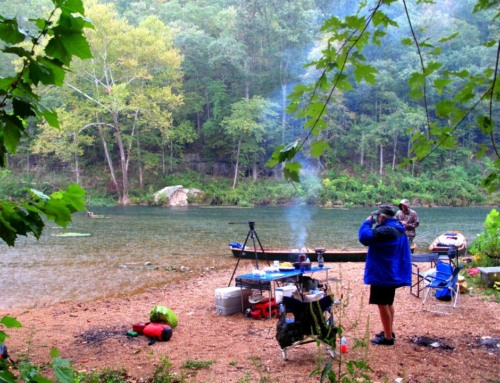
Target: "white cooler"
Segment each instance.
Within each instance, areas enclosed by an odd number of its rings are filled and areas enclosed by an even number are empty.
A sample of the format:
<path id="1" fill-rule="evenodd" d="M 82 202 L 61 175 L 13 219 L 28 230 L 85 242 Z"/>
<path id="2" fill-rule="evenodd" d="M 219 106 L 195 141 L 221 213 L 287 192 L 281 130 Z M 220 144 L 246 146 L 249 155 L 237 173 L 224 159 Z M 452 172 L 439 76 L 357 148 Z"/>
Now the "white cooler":
<path id="1" fill-rule="evenodd" d="M 275 293 L 276 303 L 281 303 L 283 296 L 292 297 L 294 292 L 297 291 L 297 287 L 294 285 L 286 285 L 275 289 Z"/>
<path id="2" fill-rule="evenodd" d="M 243 313 L 245 309 L 249 307 L 249 303 L 248 298 L 250 297 L 252 290 L 238 287 L 226 287 L 215 289 L 215 294 L 214 294 L 216 310 L 217 314 L 222 315 L 230 315 L 238 312 Z"/>

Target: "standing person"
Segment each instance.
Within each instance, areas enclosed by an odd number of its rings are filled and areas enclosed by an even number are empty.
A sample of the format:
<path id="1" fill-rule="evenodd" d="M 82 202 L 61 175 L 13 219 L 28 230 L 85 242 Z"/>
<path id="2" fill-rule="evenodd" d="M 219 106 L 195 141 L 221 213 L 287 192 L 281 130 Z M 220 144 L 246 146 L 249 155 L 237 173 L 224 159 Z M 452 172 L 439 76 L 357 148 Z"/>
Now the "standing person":
<path id="1" fill-rule="evenodd" d="M 406 229 L 406 233 L 411 245 L 416 235 L 416 229 L 419 225 L 419 219 L 418 215 L 414 210 L 410 209 L 410 203 L 408 199 L 402 199 L 399 205 L 399 210 L 396 214 L 396 219 L 404 225 Z"/>
<path id="2" fill-rule="evenodd" d="M 368 248 L 364 274 L 364 283 L 370 286 L 369 304 L 374 304 L 378 307 L 383 329 L 381 333 L 376 334 L 375 339 L 370 340 L 373 344 L 390 346 L 394 345 L 395 337 L 393 326 L 395 313 L 393 304 L 397 287 L 411 286 L 411 256 L 409 242 L 405 234 L 406 229 L 403 224 L 395 218 L 395 210 L 389 205 L 381 205 L 377 211 L 373 212 L 360 226 L 358 237 L 360 242 Z M 373 222 L 377 225 L 372 228 Z"/>

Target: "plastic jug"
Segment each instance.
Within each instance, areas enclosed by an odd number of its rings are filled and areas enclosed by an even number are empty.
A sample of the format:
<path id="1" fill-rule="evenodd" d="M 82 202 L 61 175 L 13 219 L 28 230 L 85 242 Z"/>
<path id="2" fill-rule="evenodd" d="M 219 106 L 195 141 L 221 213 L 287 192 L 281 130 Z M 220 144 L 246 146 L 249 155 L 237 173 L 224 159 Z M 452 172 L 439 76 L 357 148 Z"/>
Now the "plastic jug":
<path id="1" fill-rule="evenodd" d="M 345 337 L 342 337 L 341 340 L 341 353 L 347 353 L 348 349 L 347 348 L 347 341 Z"/>

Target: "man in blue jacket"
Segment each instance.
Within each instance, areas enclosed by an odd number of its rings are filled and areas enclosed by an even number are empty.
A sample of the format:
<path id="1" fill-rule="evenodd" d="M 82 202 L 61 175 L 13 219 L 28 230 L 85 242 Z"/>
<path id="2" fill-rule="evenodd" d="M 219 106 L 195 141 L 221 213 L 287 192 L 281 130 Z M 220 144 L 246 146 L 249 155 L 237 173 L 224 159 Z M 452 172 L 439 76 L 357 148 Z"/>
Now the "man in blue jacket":
<path id="1" fill-rule="evenodd" d="M 381 205 L 377 211 L 373 212 L 362 224 L 359 230 L 359 241 L 368 248 L 364 276 L 364 283 L 370 286 L 369 304 L 377 304 L 383 328 L 383 332 L 376 334 L 376 338 L 371 340 L 372 344 L 390 346 L 394 345 L 395 335 L 393 330 L 394 314 L 394 300 L 396 288 L 411 285 L 411 254 L 408 240 L 405 231 L 405 226 L 395 218 L 395 210 L 389 205 Z M 377 226 L 371 228 L 375 222 Z"/>

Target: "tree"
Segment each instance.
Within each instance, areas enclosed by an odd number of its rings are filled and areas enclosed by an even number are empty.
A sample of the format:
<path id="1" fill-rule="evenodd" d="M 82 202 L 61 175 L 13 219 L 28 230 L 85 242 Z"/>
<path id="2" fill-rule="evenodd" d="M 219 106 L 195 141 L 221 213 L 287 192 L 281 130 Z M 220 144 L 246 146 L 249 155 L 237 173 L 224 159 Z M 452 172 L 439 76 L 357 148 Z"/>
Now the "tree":
<path id="1" fill-rule="evenodd" d="M 383 52 L 387 29 L 400 27 L 400 22 L 406 22 L 406 36 L 402 36 L 400 49 L 403 53 L 412 46 L 418 69 L 399 72 L 406 75 L 408 101 L 413 111 L 423 111 L 425 123 L 424 130 L 412 128 L 411 149 L 413 157 L 406 159 L 400 166 L 408 165 L 411 161 L 423 161 L 438 149 L 453 150 L 460 144 L 461 127 L 467 125 L 467 130 L 477 130 L 490 139 L 489 147 L 481 143 L 475 145 L 474 152 L 480 160 L 486 153 L 496 157 L 496 168 L 483 180 L 483 185 L 491 191 L 500 187 L 500 152 L 497 148 L 495 127 L 498 116 L 498 100 L 500 96 L 500 85 L 497 80 L 500 46 L 496 30 L 483 28 L 482 33 L 471 32 L 472 42 L 476 41 L 484 67 L 472 68 L 457 67 L 437 60 L 446 49 L 453 48 L 454 42 L 461 33 L 457 31 L 444 35 L 444 20 L 430 24 L 435 28 L 427 34 L 422 25 L 414 25 L 420 15 L 434 15 L 441 10 L 441 4 L 425 0 L 408 1 L 404 0 L 378 0 L 371 3 L 365 2 L 357 13 L 343 18 L 332 17 L 324 23 L 322 30 L 328 39 L 321 57 L 309 64 L 319 70 L 318 78 L 312 85 L 298 85 L 291 94 L 289 112 L 306 120 L 306 140 L 313 135 L 317 135 L 327 127 L 325 120 L 329 106 L 334 100 L 335 91 L 348 92 L 354 88 L 351 82 L 375 85 L 379 75 L 377 68 L 365 59 L 367 48 Z M 292 144 L 277 147 L 268 165 L 272 166 L 284 162 L 288 179 L 297 180 L 299 166 L 293 158 L 303 145 Z M 492 10 L 499 5 L 499 1 L 478 0 L 456 3 L 457 11 L 477 14 L 481 12 L 492 21 L 499 15 Z M 326 148 L 312 145 L 312 155 L 320 156 Z M 406 60 L 407 54 L 399 54 L 400 60 Z"/>
<path id="2" fill-rule="evenodd" d="M 82 0 L 62 1 L 53 0 L 54 8 L 47 18 L 38 18 L 30 20 L 33 25 L 32 32 L 20 28 L 18 19 L 0 16 L 0 38 L 5 44 L 1 52 L 9 54 L 22 58 L 22 65 L 15 75 L 0 79 L 0 167 L 7 167 L 6 158 L 7 153 L 15 154 L 20 137 L 27 134 L 25 128 L 28 120 L 33 118 L 38 121 L 44 121 L 55 128 L 59 127 L 56 113 L 42 104 L 39 96 L 35 91 L 37 86 L 42 85 L 48 86 L 53 85 L 62 86 L 67 71 L 74 55 L 84 60 L 91 57 L 90 49 L 84 34 L 84 28 L 92 27 L 91 23 L 86 19 Z M 38 239 L 42 233 L 44 225 L 42 216 L 65 228 L 71 220 L 71 214 L 85 209 L 83 197 L 86 192 L 77 185 L 70 185 L 66 191 L 58 191 L 49 196 L 32 189 L 28 189 L 30 198 L 23 201 L 0 201 L 0 236 L 9 246 L 13 246 L 19 235 L 27 235 L 31 233 Z M 41 54 L 35 49 L 43 44 L 45 48 Z M 25 48 L 24 41 L 31 43 L 30 49 Z"/>
<path id="3" fill-rule="evenodd" d="M 41 131 L 36 136 L 32 145 L 33 153 L 46 154 L 52 154 L 64 163 L 74 163 L 75 183 L 80 184 L 80 158 L 84 152 L 84 146 L 92 145 L 94 141 L 92 136 L 80 134 L 89 128 L 89 125 L 83 123 L 82 115 L 76 109 L 69 112 L 60 108 L 57 111 L 60 125 L 60 129 L 56 130 L 45 124 L 40 127 Z"/>
<path id="4" fill-rule="evenodd" d="M 118 18 L 112 4 L 104 5 L 95 3 L 87 9 L 96 27 L 95 31 L 89 31 L 87 35 L 94 57 L 93 61 L 79 61 L 74 74 L 65 83 L 76 95 L 94 105 L 86 120 L 98 127 L 99 136 L 102 142 L 111 177 L 121 205 L 127 205 L 130 186 L 129 168 L 131 160 L 135 159 L 134 143 L 138 143 L 136 137 L 143 124 L 154 127 L 168 129 L 172 124 L 171 112 L 182 105 L 182 96 L 180 92 L 181 70 L 180 72 L 181 57 L 173 46 L 171 31 L 154 17 L 147 18 L 137 27 L 133 27 Z M 116 146 L 121 183 L 114 167 L 114 158 L 110 142 Z M 157 117 L 161 111 L 162 119 L 155 122 L 152 116 Z M 135 146 L 140 152 L 142 147 Z"/>
<path id="5" fill-rule="evenodd" d="M 238 176 L 240 159 L 243 154 L 250 156 L 253 162 L 253 178 L 257 179 L 256 168 L 256 163 L 258 155 L 264 153 L 263 149 L 260 144 L 264 141 L 265 135 L 273 131 L 276 124 L 275 120 L 277 115 L 273 109 L 276 105 L 260 97 L 256 96 L 251 99 L 243 99 L 239 102 L 233 104 L 231 115 L 225 118 L 222 123 L 228 136 L 233 140 L 235 148 L 234 147 L 235 166 L 233 184 L 233 188 L 235 188 Z"/>

